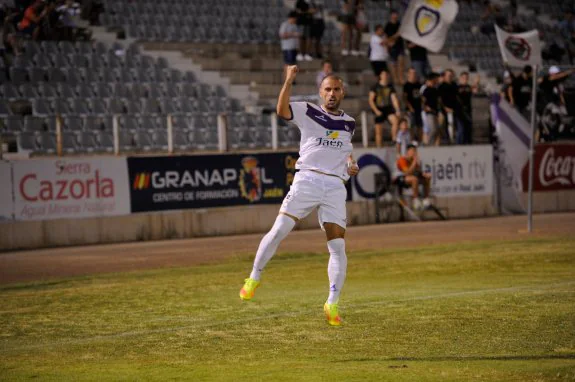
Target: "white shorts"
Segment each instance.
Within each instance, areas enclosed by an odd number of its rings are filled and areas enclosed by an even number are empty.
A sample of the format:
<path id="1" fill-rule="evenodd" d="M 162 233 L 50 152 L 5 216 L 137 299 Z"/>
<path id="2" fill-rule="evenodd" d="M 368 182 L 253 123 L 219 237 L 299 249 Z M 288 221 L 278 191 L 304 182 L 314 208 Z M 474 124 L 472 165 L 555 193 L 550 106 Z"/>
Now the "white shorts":
<path id="1" fill-rule="evenodd" d="M 318 217 L 320 225 L 323 229 L 323 223 L 334 223 L 346 229 L 346 205 L 347 191 L 342 179 L 332 176 L 316 173 L 312 171 L 303 170 L 296 173 L 293 183 L 280 208 L 280 212 L 286 213 L 299 219 L 303 219 L 316 207 L 318 207 Z"/>

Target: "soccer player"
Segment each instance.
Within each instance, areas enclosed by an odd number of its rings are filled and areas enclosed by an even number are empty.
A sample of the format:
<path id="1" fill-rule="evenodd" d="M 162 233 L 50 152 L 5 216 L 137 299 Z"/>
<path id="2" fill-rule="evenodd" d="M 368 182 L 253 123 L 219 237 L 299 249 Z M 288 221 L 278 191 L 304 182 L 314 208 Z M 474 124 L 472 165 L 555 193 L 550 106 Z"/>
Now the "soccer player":
<path id="1" fill-rule="evenodd" d="M 280 92 L 277 105 L 277 114 L 284 119 L 295 123 L 301 131 L 299 158 L 296 164 L 297 171 L 292 185 L 282 204 L 274 225 L 261 241 L 256 254 L 252 271 L 240 292 L 240 298 L 244 300 L 252 300 L 256 288 L 260 285 L 261 272 L 275 253 L 279 245 L 294 227 L 297 221 L 307 216 L 314 208 L 318 207 L 318 216 L 320 225 L 325 232 L 330 256 L 328 265 L 329 295 L 323 309 L 330 325 L 338 326 L 342 323 L 338 311 L 338 299 L 346 277 L 347 261 L 344 238 L 346 227 L 346 201 L 347 193 L 344 182 L 359 172 L 359 168 L 353 159 L 351 139 L 355 129 L 355 120 L 338 108 L 344 97 L 344 84 L 340 77 L 330 74 L 321 81 L 319 92 L 323 104 L 319 106 L 305 102 L 289 102 L 292 85 L 299 69 L 296 65 L 288 66 L 285 82 Z"/>

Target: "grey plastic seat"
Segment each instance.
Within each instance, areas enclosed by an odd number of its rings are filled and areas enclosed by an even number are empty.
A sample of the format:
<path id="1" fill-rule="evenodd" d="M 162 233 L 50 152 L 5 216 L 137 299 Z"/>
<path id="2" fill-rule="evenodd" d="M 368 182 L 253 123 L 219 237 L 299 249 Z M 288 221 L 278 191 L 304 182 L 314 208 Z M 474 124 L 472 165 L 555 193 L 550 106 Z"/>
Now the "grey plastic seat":
<path id="1" fill-rule="evenodd" d="M 65 116 L 63 119 L 63 129 L 70 131 L 79 131 L 83 130 L 84 124 L 84 120 L 82 117 L 78 116 Z"/>
<path id="2" fill-rule="evenodd" d="M 20 132 L 24 130 L 24 117 L 20 116 L 7 116 L 0 120 L 0 126 L 4 126 L 3 127 L 0 131 L 2 131 L 12 133 L 16 133 Z"/>
<path id="3" fill-rule="evenodd" d="M 127 130 L 134 131 L 139 129 L 140 125 L 139 121 L 137 117 L 133 115 L 123 115 L 118 117 L 119 124 L 121 129 L 123 130 Z"/>
<path id="4" fill-rule="evenodd" d="M 167 131 L 163 129 L 156 129 L 150 132 L 153 144 L 153 148 L 156 150 L 168 151 L 168 148 Z M 175 147 L 175 143 L 174 141 L 174 145 Z"/>
<path id="5" fill-rule="evenodd" d="M 70 105 L 67 99 L 61 98 L 55 98 L 52 103 L 53 107 L 52 108 L 54 113 L 63 114 L 69 114 L 71 111 Z"/>
<path id="6" fill-rule="evenodd" d="M 52 67 L 52 63 L 48 56 L 43 54 L 39 54 L 34 57 L 34 58 L 33 62 L 35 67 L 47 68 Z M 30 62 L 31 66 L 32 62 Z"/>
<path id="7" fill-rule="evenodd" d="M 131 91 L 129 87 L 123 83 L 114 83 L 113 85 L 112 94 L 116 97 L 125 98 L 129 96 L 130 92 Z"/>
<path id="8" fill-rule="evenodd" d="M 126 130 L 120 129 L 119 134 L 119 145 L 121 150 L 124 151 L 130 151 L 134 149 L 134 138 L 132 133 Z"/>
<path id="9" fill-rule="evenodd" d="M 28 82 L 28 72 L 27 70 L 23 68 L 11 67 L 9 71 L 10 77 L 11 82 L 15 84 L 20 84 Z"/>
<path id="10" fill-rule="evenodd" d="M 146 151 L 151 151 L 154 147 L 154 143 L 151 136 L 150 135 L 147 130 L 138 130 L 134 135 L 134 142 L 136 147 L 141 150 Z"/>
<path id="11" fill-rule="evenodd" d="M 86 99 L 82 98 L 73 98 L 75 99 L 71 99 L 70 105 L 71 103 L 70 111 L 75 114 L 79 114 L 81 115 L 86 114 L 90 114 L 91 110 L 89 105 Z"/>
<path id="12" fill-rule="evenodd" d="M 30 69 L 29 70 L 29 77 L 31 82 L 35 83 L 42 82 L 46 81 L 48 77 L 48 73 L 46 69 L 40 68 L 35 67 Z"/>
<path id="13" fill-rule="evenodd" d="M 198 91 L 196 85 L 193 83 L 184 83 L 181 87 L 181 92 L 183 96 L 191 98 L 198 98 Z"/>
<path id="14" fill-rule="evenodd" d="M 37 140 L 39 147 L 39 151 L 48 154 L 55 154 L 57 146 L 56 145 L 56 138 L 54 133 L 50 132 L 42 132 L 37 134 Z"/>
<path id="15" fill-rule="evenodd" d="M 175 131 L 192 130 L 194 129 L 194 125 L 192 120 L 188 115 L 184 114 L 175 114 L 173 115 L 172 116 L 172 122 L 173 130 Z"/>
<path id="16" fill-rule="evenodd" d="M 134 100 L 126 99 L 124 100 L 123 100 L 126 113 L 131 114 L 138 114 L 141 112 L 140 107 L 140 102 Z"/>
<path id="17" fill-rule="evenodd" d="M 58 86 L 58 92 L 60 97 L 65 98 L 73 98 L 77 97 L 77 93 L 76 93 L 75 89 L 66 83 L 60 83 Z"/>
<path id="18" fill-rule="evenodd" d="M 54 98 L 58 96 L 57 87 L 57 85 L 49 83 L 41 83 L 39 84 L 38 85 L 38 89 L 39 95 L 43 97 L 44 98 Z"/>
<path id="19" fill-rule="evenodd" d="M 17 145 L 18 151 L 29 151 L 34 152 L 38 150 L 38 146 L 36 137 L 33 133 L 27 132 L 22 132 L 17 135 Z"/>
<path id="20" fill-rule="evenodd" d="M 32 106 L 33 114 L 36 115 L 47 115 L 52 114 L 52 107 L 51 107 L 49 102 L 45 99 L 40 98 L 38 99 L 33 99 L 32 102 Z"/>
<path id="21" fill-rule="evenodd" d="M 140 117 L 139 121 L 139 125 L 142 129 L 147 130 L 152 130 L 157 129 L 159 125 L 158 121 L 158 117 L 149 115 L 144 115 Z"/>
<path id="22" fill-rule="evenodd" d="M 181 98 L 180 97 L 179 102 L 180 111 L 184 113 L 194 113 L 198 112 L 197 102 L 198 101 L 193 99 L 187 98 Z"/>
<path id="23" fill-rule="evenodd" d="M 105 83 L 101 82 L 103 83 L 95 83 L 93 89 L 94 93 L 94 97 L 95 96 L 102 98 L 108 98 L 112 96 L 112 90 L 108 84 L 109 83 Z M 124 84 L 120 84 L 118 85 L 122 85 Z"/>
<path id="24" fill-rule="evenodd" d="M 128 99 L 129 98 L 136 100 L 139 100 L 140 98 L 144 98 L 148 97 L 149 90 L 147 85 L 142 83 L 136 82 L 135 82 L 131 84 L 129 92 L 128 91 L 126 95 Z"/>
<path id="25" fill-rule="evenodd" d="M 113 114 L 120 114 L 125 113 L 125 108 L 123 100 L 119 98 L 114 97 L 108 99 L 108 111 Z"/>
<path id="26" fill-rule="evenodd" d="M 183 130 L 174 130 L 173 135 L 173 145 L 175 150 L 181 151 L 188 150 L 190 146 L 189 137 L 189 133 Z"/>
<path id="27" fill-rule="evenodd" d="M 104 98 L 93 98 L 89 100 L 90 109 L 92 114 L 104 114 L 108 113 L 108 107 Z"/>
<path id="28" fill-rule="evenodd" d="M 92 86 L 87 84 L 79 84 L 79 85 L 75 87 L 75 93 L 81 98 L 90 98 L 94 96 L 94 92 Z"/>
<path id="29" fill-rule="evenodd" d="M 0 86 L 0 93 L 2 96 L 2 98 L 9 99 L 15 98 L 19 98 L 20 96 L 20 91 L 19 91 L 17 86 L 11 83 L 5 83 L 1 85 Z M 26 85 L 26 83 L 22 85 L 22 86 Z"/>
<path id="30" fill-rule="evenodd" d="M 74 133 L 70 132 L 63 132 L 62 135 L 62 148 L 64 152 L 69 153 L 74 153 L 78 151 L 79 147 L 77 140 L 77 136 Z"/>
<path id="31" fill-rule="evenodd" d="M 73 54 L 77 52 L 75 47 L 73 43 L 69 41 L 62 41 L 58 42 L 58 48 L 61 53 L 66 54 Z"/>
<path id="32" fill-rule="evenodd" d="M 156 99 L 150 98 L 148 99 L 143 99 L 142 105 L 141 112 L 145 114 L 158 114 L 162 113 L 162 111 L 160 103 Z"/>
<path id="33" fill-rule="evenodd" d="M 96 137 L 97 144 L 98 146 L 97 150 L 99 151 L 106 152 L 113 152 L 114 150 L 114 141 L 113 134 L 109 131 L 97 131 L 94 136 Z"/>
<path id="34" fill-rule="evenodd" d="M 98 151 L 99 146 L 96 140 L 95 134 L 91 132 L 86 131 L 82 131 L 80 132 L 79 132 L 77 137 L 79 146 L 81 147 L 83 151 L 90 152 Z"/>
<path id="35" fill-rule="evenodd" d="M 61 68 L 52 68 L 48 70 L 48 78 L 50 82 L 66 82 L 67 80 L 66 76 Z"/>
<path id="36" fill-rule="evenodd" d="M 34 98 L 38 96 L 37 87 L 29 83 L 25 83 L 20 86 L 20 92 L 24 98 Z M 12 97 L 8 97 L 6 98 L 10 98 Z"/>
<path id="37" fill-rule="evenodd" d="M 180 106 L 177 98 L 161 98 L 159 101 L 162 112 L 166 114 L 172 114 L 178 112 L 180 112 Z"/>

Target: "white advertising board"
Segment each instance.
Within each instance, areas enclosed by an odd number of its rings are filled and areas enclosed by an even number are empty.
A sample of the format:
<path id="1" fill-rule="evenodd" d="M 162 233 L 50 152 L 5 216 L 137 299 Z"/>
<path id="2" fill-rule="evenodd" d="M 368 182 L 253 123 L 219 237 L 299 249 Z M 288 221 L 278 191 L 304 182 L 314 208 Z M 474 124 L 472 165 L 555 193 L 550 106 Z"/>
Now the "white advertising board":
<path id="1" fill-rule="evenodd" d="M 0 162 L 0 221 L 13 219 L 13 211 L 14 203 L 13 205 L 12 187 L 11 166 L 9 162 Z"/>
<path id="2" fill-rule="evenodd" d="M 130 202 L 127 163 L 126 158 L 96 158 L 64 158 L 28 160 L 13 162 L 13 174 L 15 203 L 14 210 L 16 220 L 42 220 L 64 218 L 76 218 L 130 214 Z"/>
<path id="3" fill-rule="evenodd" d="M 417 149 L 422 163 L 422 170 L 432 173 L 432 194 L 444 197 L 489 195 L 493 194 L 493 150 L 491 145 L 476 145 L 474 146 L 424 147 Z M 382 149 L 360 149 L 354 150 L 354 156 L 360 167 L 360 173 L 352 179 L 352 200 L 372 199 L 375 195 L 374 173 L 388 170 L 392 178 L 396 172 L 396 148 L 386 148 Z"/>

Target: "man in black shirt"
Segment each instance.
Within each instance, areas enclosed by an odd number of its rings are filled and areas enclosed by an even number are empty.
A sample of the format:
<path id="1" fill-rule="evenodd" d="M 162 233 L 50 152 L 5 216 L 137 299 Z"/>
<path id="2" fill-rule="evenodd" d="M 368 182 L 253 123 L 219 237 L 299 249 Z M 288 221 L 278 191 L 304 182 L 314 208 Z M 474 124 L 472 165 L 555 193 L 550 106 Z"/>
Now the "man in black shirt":
<path id="1" fill-rule="evenodd" d="M 394 83 L 400 86 L 403 85 L 404 80 L 403 76 L 404 70 L 404 43 L 402 38 L 399 33 L 400 26 L 399 15 L 398 11 L 392 10 L 390 14 L 390 21 L 385 25 L 384 32 L 387 38 L 388 47 L 390 59 L 390 67 Z"/>
<path id="2" fill-rule="evenodd" d="M 410 118 L 410 123 L 413 130 L 413 135 L 419 142 L 421 135 L 421 131 L 423 124 L 421 112 L 422 108 L 421 103 L 421 93 L 420 93 L 422 84 L 418 81 L 418 76 L 414 68 L 409 68 L 407 75 L 407 81 L 403 87 L 403 93 L 404 103 L 406 107 L 406 110 Z"/>
<path id="3" fill-rule="evenodd" d="M 457 144 L 472 144 L 472 95 L 477 93 L 479 82 L 479 76 L 477 77 L 475 82 L 473 85 L 469 85 L 469 73 L 465 72 L 461 72 L 459 79 L 458 92 L 458 97 L 460 108 L 459 118 L 460 124 L 458 125 L 457 138 Z"/>
<path id="4" fill-rule="evenodd" d="M 454 80 L 455 73 L 451 69 L 447 69 L 444 73 L 443 82 L 438 89 L 441 106 L 441 110 L 444 116 L 444 119 L 447 123 L 447 132 L 450 143 L 455 143 L 455 131 L 454 127 L 458 125 L 460 108 L 459 101 L 457 97 L 458 91 L 458 87 Z"/>
<path id="5" fill-rule="evenodd" d="M 384 70 L 380 74 L 379 81 L 372 88 L 369 93 L 369 104 L 375 115 L 375 138 L 377 148 L 382 147 L 382 135 L 383 125 L 386 120 L 391 124 L 391 129 L 392 141 L 395 142 L 398 128 L 399 118 L 401 115 L 399 102 L 394 88 L 390 81 L 389 73 Z"/>
<path id="6" fill-rule="evenodd" d="M 429 64 L 427 52 L 427 49 L 412 42 L 408 42 L 408 48 L 410 53 L 410 57 L 411 65 L 415 70 L 419 78 L 425 78 L 429 70 Z"/>
<path id="7" fill-rule="evenodd" d="M 508 94 L 510 101 L 511 105 L 515 106 L 520 112 L 525 115 L 529 104 L 531 99 L 532 91 L 532 66 L 527 65 L 519 76 L 515 77 L 511 85 L 508 89 Z"/>
<path id="8" fill-rule="evenodd" d="M 440 142 L 440 133 L 437 119 L 439 111 L 439 96 L 437 86 L 439 75 L 436 73 L 429 73 L 426 79 L 426 84 L 422 94 L 422 105 L 425 116 L 425 118 L 423 141 L 425 145 L 433 145 L 438 146 Z"/>
<path id="9" fill-rule="evenodd" d="M 563 89 L 562 82 L 566 80 L 571 74 L 575 73 L 575 69 L 570 69 L 562 71 L 556 66 L 552 66 L 549 70 L 548 74 L 538 79 L 538 84 L 543 96 L 542 98 L 542 102 L 545 106 L 549 103 L 553 103 L 559 106 L 561 105 L 565 105 L 565 101 L 563 95 Z"/>

